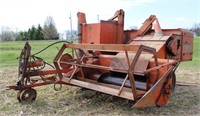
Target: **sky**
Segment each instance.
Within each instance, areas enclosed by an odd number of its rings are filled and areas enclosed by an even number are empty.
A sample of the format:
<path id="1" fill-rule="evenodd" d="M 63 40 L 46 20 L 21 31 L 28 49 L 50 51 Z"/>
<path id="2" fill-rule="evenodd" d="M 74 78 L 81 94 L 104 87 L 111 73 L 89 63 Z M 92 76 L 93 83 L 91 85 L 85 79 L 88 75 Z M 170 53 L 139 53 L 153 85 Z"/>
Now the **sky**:
<path id="1" fill-rule="evenodd" d="M 140 27 L 145 20 L 147 18 L 151 15 L 156 15 L 159 21 L 162 28 L 191 28 L 194 23 L 200 23 L 200 0 L 0 0 L 0 27 L 7 26 L 16 29 L 16 31 L 21 31 L 27 30 L 33 25 L 37 26 L 39 24 L 43 26 L 47 16 L 52 16 L 56 25 L 56 27 L 59 32 L 63 32 L 70 29 L 70 21 L 69 17 L 71 12 L 72 20 L 72 28 L 76 30 L 77 28 L 77 12 L 86 12 L 86 17 L 87 23 L 97 23 L 98 21 L 97 14 L 100 20 L 106 20 L 113 16 L 116 10 L 123 9 L 125 12 L 125 29 L 129 29 L 131 26 L 135 26 Z"/>

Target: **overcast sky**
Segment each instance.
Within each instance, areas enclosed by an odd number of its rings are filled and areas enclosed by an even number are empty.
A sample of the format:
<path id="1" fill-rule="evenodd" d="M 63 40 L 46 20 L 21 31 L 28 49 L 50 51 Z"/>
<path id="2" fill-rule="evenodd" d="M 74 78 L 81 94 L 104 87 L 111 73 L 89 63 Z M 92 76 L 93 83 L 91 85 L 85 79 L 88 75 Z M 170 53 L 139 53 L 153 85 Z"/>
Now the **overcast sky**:
<path id="1" fill-rule="evenodd" d="M 125 29 L 127 29 L 134 25 L 139 27 L 144 21 L 147 18 L 152 14 L 156 15 L 160 23 L 162 28 L 189 28 L 195 23 L 200 23 L 200 0 L 0 0 L 0 26 L 8 26 L 14 28 L 18 28 L 18 30 L 26 30 L 33 25 L 37 26 L 39 24 L 43 25 L 45 20 L 47 16 L 52 16 L 55 22 L 57 28 L 59 32 L 70 29 L 70 19 L 69 21 L 70 11 L 72 15 L 73 29 L 77 29 L 77 17 L 76 15 L 78 11 L 85 12 L 86 14 L 87 23 L 97 23 L 97 14 L 101 20 L 105 20 L 109 18 L 114 14 L 116 10 L 120 9 L 124 9 L 125 13 Z"/>

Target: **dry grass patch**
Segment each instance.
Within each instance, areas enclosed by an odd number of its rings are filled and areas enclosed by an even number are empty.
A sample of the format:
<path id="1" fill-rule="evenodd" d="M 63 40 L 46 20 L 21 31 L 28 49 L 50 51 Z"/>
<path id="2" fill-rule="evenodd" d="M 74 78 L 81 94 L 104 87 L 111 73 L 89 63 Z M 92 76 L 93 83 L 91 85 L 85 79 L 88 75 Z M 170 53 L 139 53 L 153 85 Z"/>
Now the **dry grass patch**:
<path id="1" fill-rule="evenodd" d="M 156 107 L 145 108 L 141 109 L 134 109 L 130 107 L 135 103 L 133 101 L 129 101 L 125 99 L 110 96 L 110 95 L 103 94 L 93 91 L 82 89 L 77 87 L 67 86 L 63 86 L 62 90 L 58 91 L 54 91 L 53 85 L 44 86 L 36 88 L 38 95 L 36 101 L 30 104 L 21 104 L 17 101 L 16 96 L 17 92 L 10 90 L 4 90 L 7 85 L 15 84 L 17 77 L 17 68 L 1 68 L 0 73 L 0 103 L 1 101 L 0 110 L 0 115 L 89 115 L 87 116 L 94 115 L 200 115 L 200 96 L 199 92 L 200 90 L 200 86 L 177 86 L 175 91 L 172 95 L 170 100 L 168 104 L 160 108 Z M 199 73 L 198 71 L 195 72 L 187 70 L 178 69 L 177 74 L 177 81 L 191 82 L 200 84 L 199 77 L 198 79 Z"/>

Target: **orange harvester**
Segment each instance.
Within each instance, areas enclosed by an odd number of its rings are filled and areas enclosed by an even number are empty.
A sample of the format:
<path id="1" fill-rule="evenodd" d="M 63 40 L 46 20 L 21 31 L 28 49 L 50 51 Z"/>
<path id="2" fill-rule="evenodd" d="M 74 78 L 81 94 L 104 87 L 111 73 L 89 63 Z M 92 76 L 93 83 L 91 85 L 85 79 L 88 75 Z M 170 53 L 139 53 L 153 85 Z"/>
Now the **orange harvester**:
<path id="1" fill-rule="evenodd" d="M 19 57 L 19 79 L 16 85 L 8 87 L 18 91 L 18 95 L 17 97 L 20 102 L 25 103 L 30 102 L 36 99 L 37 93 L 33 87 L 41 86 L 49 84 L 60 84 L 77 86 L 123 98 L 136 101 L 133 107 L 138 108 L 153 106 L 161 106 L 166 104 L 171 94 L 175 90 L 176 80 L 175 71 L 181 61 L 187 61 L 192 60 L 193 48 L 193 33 L 183 29 L 161 29 L 157 18 L 153 14 L 148 18 L 138 30 L 124 30 L 124 11 L 121 9 L 114 14 L 114 16 L 107 20 L 101 20 L 99 23 L 87 24 L 85 14 L 80 12 L 77 14 L 78 18 L 78 44 L 69 43 L 69 42 L 64 43 L 52 63 L 55 65 L 47 64 L 54 69 L 46 69 L 45 66 L 46 62 L 42 59 L 36 56 L 36 54 L 31 54 L 31 47 L 27 41 Z"/>

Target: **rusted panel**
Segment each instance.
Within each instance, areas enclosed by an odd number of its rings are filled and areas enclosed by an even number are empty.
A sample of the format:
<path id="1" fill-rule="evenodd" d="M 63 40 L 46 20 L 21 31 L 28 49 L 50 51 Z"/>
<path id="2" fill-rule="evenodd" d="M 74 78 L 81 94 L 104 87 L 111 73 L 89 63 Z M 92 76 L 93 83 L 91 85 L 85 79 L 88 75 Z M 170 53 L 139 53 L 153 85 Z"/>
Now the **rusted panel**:
<path id="1" fill-rule="evenodd" d="M 111 63 L 114 56 L 115 55 L 99 55 L 99 65 L 104 66 L 105 66 L 109 67 Z M 100 70 L 100 72 L 104 73 L 105 72 L 109 72 L 106 70 L 102 70 L 104 69 Z"/>
<path id="2" fill-rule="evenodd" d="M 100 44 L 100 27 L 101 25 L 97 23 L 93 24 L 88 24 L 82 25 L 82 43 L 91 43 Z"/>
<path id="3" fill-rule="evenodd" d="M 150 91 L 146 92 L 146 94 L 132 107 L 138 108 L 150 106 L 155 106 L 157 101 L 158 98 L 159 100 L 159 95 L 164 93 L 161 93 L 161 89 L 163 88 L 163 85 L 166 80 L 166 79 L 169 75 L 173 69 L 175 67 L 171 67 L 170 69 L 165 72 L 159 80 L 155 83 L 153 87 L 150 87 L 152 88 L 148 90 Z M 167 99 L 166 101 L 168 101 Z"/>
<path id="4" fill-rule="evenodd" d="M 111 65 L 111 67 L 123 70 L 128 70 L 129 66 L 127 61 L 126 56 L 124 52 L 122 52 L 118 53 L 115 57 L 113 57 Z M 153 56 L 152 54 L 142 53 L 139 58 L 134 69 L 135 72 L 142 72 L 147 69 L 148 64 L 150 60 Z M 136 54 L 137 53 L 130 52 L 128 53 L 129 57 L 129 61 L 132 62 Z"/>
<path id="5" fill-rule="evenodd" d="M 135 108 L 139 108 L 148 107 L 155 106 L 155 100 L 153 94 L 154 93 L 147 93 L 149 94 L 145 94 L 136 104 L 135 103 L 133 107 Z"/>
<path id="6" fill-rule="evenodd" d="M 185 33 L 182 39 L 182 47 L 181 45 L 182 49 L 181 60 L 183 61 L 188 60 L 192 60 L 193 48 L 193 39 L 190 38 L 193 38 L 193 35 L 190 34 L 190 32 L 185 31 L 182 33 Z"/>
<path id="7" fill-rule="evenodd" d="M 165 41 L 150 41 L 152 42 L 148 41 L 133 41 L 129 44 L 132 45 L 144 45 L 150 47 L 155 48 L 157 52 L 165 45 Z"/>
<path id="8" fill-rule="evenodd" d="M 116 30 L 118 29 L 117 26 L 117 22 L 115 21 L 101 21 L 100 23 L 88 24 L 86 24 L 82 25 L 82 43 L 86 43 L 103 44 L 122 44 L 123 42 L 123 37 L 117 37 L 119 36 L 119 32 Z M 123 32 L 122 30 L 121 33 Z M 121 40 L 118 40 L 119 39 Z"/>
<path id="9" fill-rule="evenodd" d="M 118 36 L 119 36 L 117 32 L 118 32 L 117 29 L 117 22 L 115 21 L 110 22 L 112 21 L 107 22 L 109 21 L 101 21 L 100 37 L 100 43 L 103 44 L 115 44 L 119 43 L 117 44 L 122 44 L 122 42 L 118 43 L 117 40 L 118 42 Z"/>
<path id="10" fill-rule="evenodd" d="M 163 58 L 164 59 L 168 57 L 166 57 L 167 55 L 166 50 L 166 46 L 164 44 L 164 47 L 163 45 L 157 53 L 157 58 Z"/>
<path id="11" fill-rule="evenodd" d="M 114 36 L 115 34 L 116 36 L 117 37 L 112 39 L 117 41 L 114 43 L 118 44 L 122 44 L 125 43 L 124 38 L 124 17 L 125 13 L 124 13 L 123 9 L 119 9 L 121 10 L 117 10 L 114 15 L 115 16 L 113 16 L 106 22 L 112 22 L 110 21 L 114 22 L 113 21 L 117 22 L 116 26 L 115 24 L 116 28 L 112 30 L 116 30 L 116 32 L 114 32 Z M 105 28 L 105 30 L 110 30 L 107 28 Z M 117 21 L 114 20 L 117 18 Z M 110 34 L 112 34 L 111 32 Z M 104 37 L 103 39 L 105 39 Z"/>

